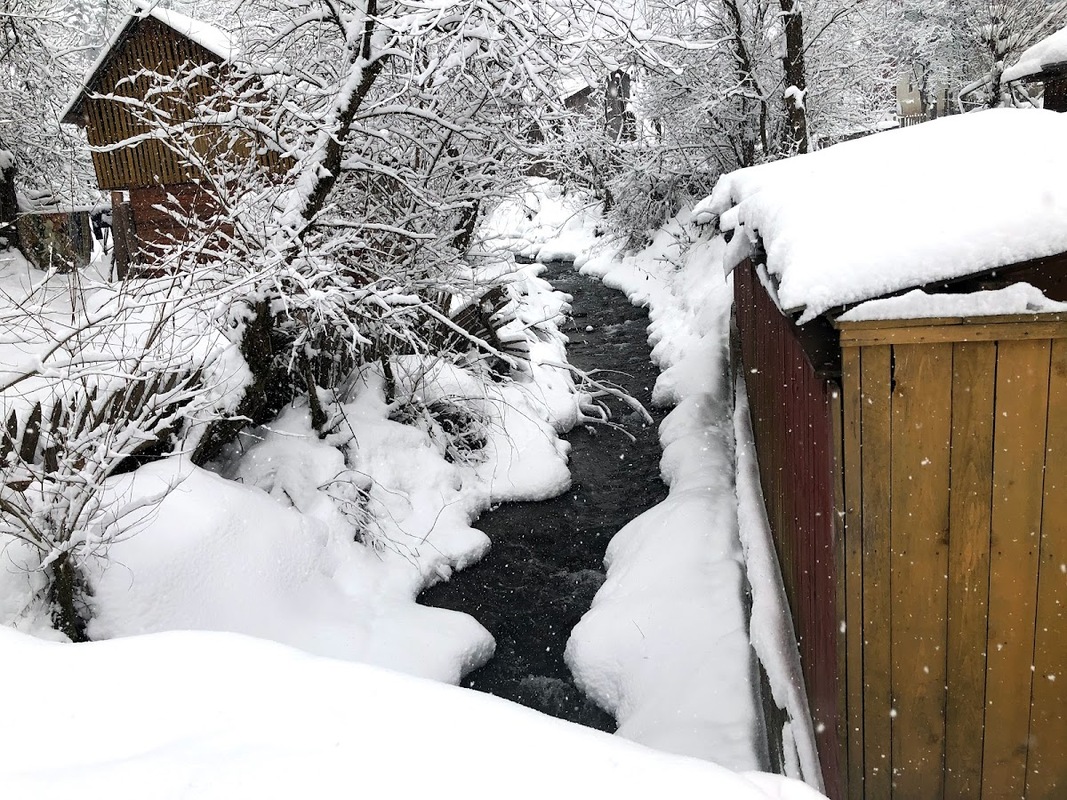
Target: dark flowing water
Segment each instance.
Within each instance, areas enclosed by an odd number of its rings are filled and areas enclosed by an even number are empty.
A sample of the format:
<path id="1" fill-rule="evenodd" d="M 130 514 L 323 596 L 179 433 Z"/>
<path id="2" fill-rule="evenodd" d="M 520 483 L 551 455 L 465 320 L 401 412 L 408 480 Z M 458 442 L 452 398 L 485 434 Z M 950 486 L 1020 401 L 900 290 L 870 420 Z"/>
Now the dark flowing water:
<path id="1" fill-rule="evenodd" d="M 659 475 L 660 452 L 656 428 L 663 414 L 651 408 L 650 393 L 657 375 L 646 340 L 647 314 L 631 305 L 623 294 L 580 274 L 567 264 L 552 264 L 546 276 L 556 288 L 573 295 L 572 316 L 563 330 L 569 336 L 568 356 L 571 363 L 621 387 L 642 402 L 656 420 L 651 426 L 624 404 L 611 400 L 612 418 L 625 432 L 602 425 L 581 425 L 566 437 L 571 444 L 570 463 L 573 481 L 570 491 L 544 502 L 504 504 L 484 514 L 476 524 L 492 539 L 492 548 L 484 560 L 420 595 L 423 604 L 467 612 L 481 622 L 497 639 L 496 655 L 488 664 L 468 676 L 463 685 L 518 702 L 551 715 L 607 731 L 615 730 L 614 720 L 583 697 L 574 685 L 562 655 L 571 630 L 588 608 L 604 577 L 602 561 L 609 539 L 629 521 L 667 496 Z"/>

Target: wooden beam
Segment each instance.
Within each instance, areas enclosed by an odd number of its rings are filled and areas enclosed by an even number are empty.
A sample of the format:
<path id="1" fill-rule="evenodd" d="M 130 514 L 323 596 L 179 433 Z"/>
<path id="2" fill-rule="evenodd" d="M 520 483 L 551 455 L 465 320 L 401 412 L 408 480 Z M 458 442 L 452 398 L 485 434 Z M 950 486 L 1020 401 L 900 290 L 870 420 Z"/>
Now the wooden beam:
<path id="1" fill-rule="evenodd" d="M 976 341 L 993 341 L 1067 338 L 1067 315 L 1051 314 L 1020 317 L 991 317 L 984 320 L 961 319 L 921 320 L 892 320 L 873 325 L 865 323 L 849 323 L 839 324 L 841 346 L 865 346 L 889 344 L 913 344 Z"/>

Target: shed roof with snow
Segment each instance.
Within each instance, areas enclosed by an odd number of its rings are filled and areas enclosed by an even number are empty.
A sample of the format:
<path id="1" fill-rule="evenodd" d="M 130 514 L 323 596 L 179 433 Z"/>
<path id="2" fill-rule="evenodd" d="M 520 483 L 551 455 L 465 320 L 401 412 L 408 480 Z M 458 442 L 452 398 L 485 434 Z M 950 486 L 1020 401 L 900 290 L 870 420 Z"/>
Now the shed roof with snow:
<path id="1" fill-rule="evenodd" d="M 1067 252 L 1067 116 L 1041 110 L 995 109 L 882 133 L 801 156 L 737 171 L 723 177 L 694 213 L 699 223 L 717 218 L 720 229 L 734 234 L 727 252 L 728 270 L 759 249 L 780 307 L 805 322 L 825 312 L 940 281 L 949 281 Z M 1013 158 L 1016 151 L 1025 151 L 1025 158 Z"/>
<path id="2" fill-rule="evenodd" d="M 1067 28 L 1063 28 L 1036 43 L 1022 53 L 1016 63 L 1003 71 L 1001 79 L 1004 83 L 1024 79 L 1041 80 L 1045 76 L 1067 72 Z"/>

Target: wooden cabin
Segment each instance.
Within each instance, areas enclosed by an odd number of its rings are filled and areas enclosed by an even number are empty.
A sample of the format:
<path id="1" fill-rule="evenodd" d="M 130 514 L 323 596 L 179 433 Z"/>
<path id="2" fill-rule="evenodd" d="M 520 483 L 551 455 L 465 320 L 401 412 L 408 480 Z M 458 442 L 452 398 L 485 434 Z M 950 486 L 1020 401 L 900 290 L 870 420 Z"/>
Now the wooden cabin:
<path id="1" fill-rule="evenodd" d="M 61 119 L 86 128 L 99 187 L 111 191 L 115 240 L 115 259 L 121 276 L 130 262 L 149 263 L 165 246 L 186 240 L 187 224 L 182 218 L 206 220 L 215 212 L 211 194 L 204 189 L 197 166 L 157 138 L 151 138 L 153 110 L 136 112 L 132 109 L 153 87 L 157 92 L 161 82 L 199 70 L 200 78 L 182 81 L 181 89 L 166 94 L 157 104 L 176 122 L 192 122 L 193 106 L 213 95 L 230 73 L 228 66 L 238 50 L 226 32 L 170 10 L 149 6 L 135 8 L 104 49 Z M 208 161 L 231 152 L 244 157 L 252 145 L 206 125 L 190 129 L 196 156 Z M 275 154 L 256 149 L 263 168 L 276 169 L 279 163 Z"/>
<path id="2" fill-rule="evenodd" d="M 1067 161 L 1056 142 L 1067 139 L 1067 118 L 1046 112 L 1001 109 L 901 129 L 725 176 L 695 216 L 732 234 L 726 262 L 734 268 L 736 362 L 749 396 L 762 488 L 798 643 L 827 794 L 832 798 L 1067 798 L 1067 389 L 1067 186 Z M 1006 143 L 1043 156 L 1027 176 L 1009 169 L 979 192 L 971 152 L 995 152 Z M 944 187 L 919 197 L 894 173 L 922 153 L 950 178 Z"/>

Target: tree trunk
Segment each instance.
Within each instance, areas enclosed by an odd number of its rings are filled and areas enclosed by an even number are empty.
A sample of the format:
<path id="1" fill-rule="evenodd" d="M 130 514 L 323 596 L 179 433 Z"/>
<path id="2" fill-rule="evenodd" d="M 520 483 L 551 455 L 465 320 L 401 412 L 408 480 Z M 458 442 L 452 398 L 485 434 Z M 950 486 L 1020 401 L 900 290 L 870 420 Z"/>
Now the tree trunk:
<path id="1" fill-rule="evenodd" d="M 18 205 L 15 186 L 16 165 L 13 156 L 0 170 L 0 238 L 6 239 L 6 246 L 10 248 L 20 248 L 21 244 L 17 225 Z M 10 155 L 0 150 L 0 158 Z"/>
<path id="2" fill-rule="evenodd" d="M 805 102 L 806 85 L 804 55 L 803 19 L 798 0 L 780 0 L 785 40 L 785 54 L 783 58 L 784 82 L 785 86 L 784 101 L 786 120 L 782 135 L 781 148 L 787 155 L 809 152 L 809 146 Z"/>
<path id="3" fill-rule="evenodd" d="M 71 559 L 69 553 L 65 553 L 49 566 L 46 573 L 48 580 L 48 600 L 52 610 L 52 620 L 56 629 L 67 636 L 74 642 L 87 642 L 88 638 L 86 631 L 88 616 L 86 607 L 87 583 L 81 571 Z"/>

